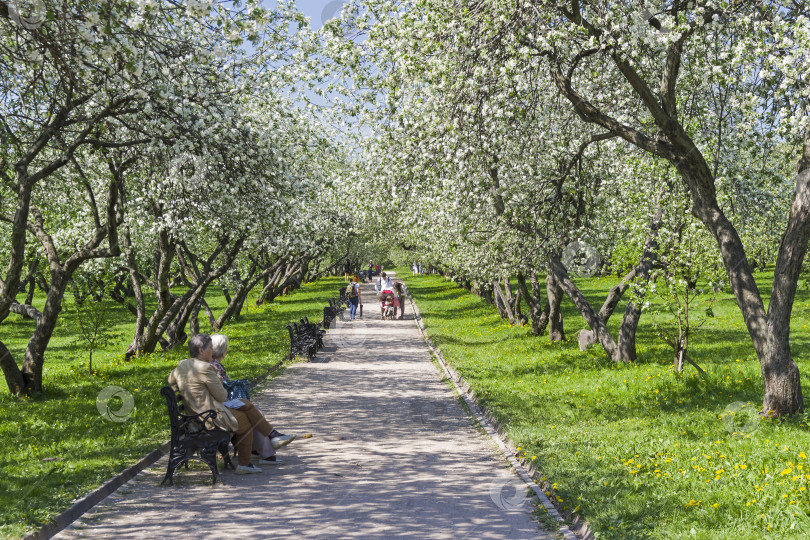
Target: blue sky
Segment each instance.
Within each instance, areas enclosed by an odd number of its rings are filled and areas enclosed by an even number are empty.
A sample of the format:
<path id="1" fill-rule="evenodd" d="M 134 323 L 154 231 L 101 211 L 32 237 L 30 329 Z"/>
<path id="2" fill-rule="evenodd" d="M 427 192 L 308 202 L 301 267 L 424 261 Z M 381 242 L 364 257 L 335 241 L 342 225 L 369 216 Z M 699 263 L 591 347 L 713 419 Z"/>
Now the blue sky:
<path id="1" fill-rule="evenodd" d="M 311 18 L 311 25 L 313 29 L 317 29 L 321 27 L 325 19 L 331 18 L 340 14 L 341 6 L 346 2 L 343 0 L 296 0 L 296 5 L 301 12 Z"/>

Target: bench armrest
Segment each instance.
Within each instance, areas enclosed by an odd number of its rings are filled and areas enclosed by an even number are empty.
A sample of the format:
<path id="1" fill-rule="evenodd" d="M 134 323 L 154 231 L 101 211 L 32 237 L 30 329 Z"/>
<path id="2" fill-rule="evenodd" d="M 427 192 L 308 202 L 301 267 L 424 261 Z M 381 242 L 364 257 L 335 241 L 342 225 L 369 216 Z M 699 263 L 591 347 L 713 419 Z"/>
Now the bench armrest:
<path id="1" fill-rule="evenodd" d="M 205 432 L 211 429 L 206 426 L 206 422 L 210 419 L 216 418 L 217 414 L 215 410 L 208 410 L 198 414 L 192 415 L 180 414 L 180 430 L 185 433 L 194 434 Z"/>

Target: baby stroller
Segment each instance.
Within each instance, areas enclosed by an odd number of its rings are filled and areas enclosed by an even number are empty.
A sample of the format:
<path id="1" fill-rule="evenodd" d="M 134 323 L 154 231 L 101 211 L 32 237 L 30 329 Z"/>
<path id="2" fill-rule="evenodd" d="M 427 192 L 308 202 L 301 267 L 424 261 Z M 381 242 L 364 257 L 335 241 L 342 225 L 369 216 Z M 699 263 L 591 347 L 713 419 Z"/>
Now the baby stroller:
<path id="1" fill-rule="evenodd" d="M 382 316 L 382 320 L 391 320 L 394 315 L 394 310 L 398 305 L 398 299 L 396 294 L 390 288 L 382 291 L 380 296 L 381 300 Z"/>
<path id="2" fill-rule="evenodd" d="M 385 292 L 382 296 L 382 316 L 383 320 L 391 320 L 393 316 L 394 303 L 394 299 L 393 294 L 389 291 L 386 295 Z"/>

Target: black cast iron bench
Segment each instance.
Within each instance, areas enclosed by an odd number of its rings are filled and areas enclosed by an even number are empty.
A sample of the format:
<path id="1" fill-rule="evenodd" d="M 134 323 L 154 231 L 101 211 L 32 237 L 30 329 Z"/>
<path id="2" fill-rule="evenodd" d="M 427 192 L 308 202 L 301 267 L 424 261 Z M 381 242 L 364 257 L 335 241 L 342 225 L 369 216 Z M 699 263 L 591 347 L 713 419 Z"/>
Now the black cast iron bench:
<path id="1" fill-rule="evenodd" d="M 308 316 L 301 319 L 299 326 L 299 332 L 303 334 L 308 339 L 314 340 L 316 348 L 316 352 L 324 348 L 323 337 L 326 333 L 326 330 L 324 330 L 321 323 L 313 323 L 308 320 Z"/>
<path id="2" fill-rule="evenodd" d="M 208 465 L 213 475 L 213 484 L 217 482 L 219 475 L 217 464 L 217 451 L 222 454 L 226 468 L 235 469 L 229 455 L 229 445 L 233 433 L 217 428 L 210 428 L 206 426 L 207 420 L 215 418 L 218 414 L 213 409 L 197 414 L 185 414 L 185 408 L 180 394 L 175 392 L 170 386 L 163 386 L 160 392 L 166 399 L 171 428 L 171 445 L 167 470 L 162 485 L 168 481 L 169 485 L 173 485 L 173 476 L 176 469 L 185 464 L 187 469 L 189 459 L 196 459 L 202 461 Z"/>
<path id="3" fill-rule="evenodd" d="M 288 330 L 290 339 L 290 351 L 287 358 L 291 360 L 300 354 L 306 354 L 309 361 L 315 357 L 317 350 L 317 343 L 315 338 L 310 336 L 300 331 L 298 323 L 293 323 L 286 326 Z"/>

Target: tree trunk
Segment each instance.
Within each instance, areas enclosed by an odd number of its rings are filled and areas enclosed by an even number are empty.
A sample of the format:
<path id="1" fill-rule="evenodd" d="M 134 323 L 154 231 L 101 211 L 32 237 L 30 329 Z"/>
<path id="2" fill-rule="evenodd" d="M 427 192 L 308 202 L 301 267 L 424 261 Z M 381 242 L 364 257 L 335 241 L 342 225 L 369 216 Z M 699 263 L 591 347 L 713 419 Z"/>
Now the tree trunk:
<path id="1" fill-rule="evenodd" d="M 275 286 L 282 278 L 286 271 L 288 263 L 281 257 L 272 267 L 276 269 L 272 273 L 268 272 L 266 275 L 263 271 L 262 275 L 264 276 L 262 279 L 263 284 L 262 289 L 255 302 L 257 306 L 261 305 L 265 300 L 265 297 Z"/>
<path id="2" fill-rule="evenodd" d="M 663 197 L 665 193 L 665 186 L 658 193 L 656 204 L 656 209 L 650 223 L 639 263 L 630 272 L 624 276 L 619 284 L 612 287 L 602 306 L 598 315 L 606 323 L 634 279 L 638 278 L 646 284 L 649 280 L 650 273 L 655 263 L 659 246 L 657 240 L 663 216 Z M 618 344 L 620 357 L 626 361 L 635 361 L 637 357 L 635 343 L 635 336 L 641 313 L 640 306 L 632 305 L 632 301 L 627 304 L 619 334 L 619 340 Z M 584 350 L 596 342 L 594 330 L 581 330 L 578 336 L 580 350 Z"/>
<path id="3" fill-rule="evenodd" d="M 45 293 L 49 290 L 50 286 L 43 276 L 39 274 L 36 278 L 37 286 L 40 290 L 40 291 Z"/>
<path id="4" fill-rule="evenodd" d="M 29 261 L 28 268 L 28 272 L 25 278 L 21 280 L 18 293 L 19 294 L 26 292 L 26 287 L 28 290 L 26 299 L 24 303 L 31 306 L 35 289 L 35 276 L 40 257 L 36 255 Z"/>
<path id="5" fill-rule="evenodd" d="M 154 257 L 153 280 L 153 287 L 158 300 L 158 304 L 149 319 L 144 325 L 145 315 L 145 305 L 134 255 L 130 247 L 131 256 L 126 255 L 133 287 L 136 293 L 137 308 L 144 313 L 141 324 L 137 324 L 133 339 L 124 356 L 128 359 L 143 352 L 149 353 L 154 352 L 161 334 L 157 332 L 160 323 L 172 307 L 177 299 L 170 292 L 169 282 L 171 266 L 175 253 L 171 244 L 168 231 L 160 230 L 157 237 L 157 244 Z M 128 240 L 128 235 L 124 238 Z"/>
<path id="6" fill-rule="evenodd" d="M 196 283 L 192 284 L 193 288 L 187 291 L 176 305 L 180 307 L 173 315 L 177 314 L 172 325 L 165 328 L 168 340 L 168 348 L 172 348 L 185 342 L 186 337 L 185 328 L 194 311 L 199 309 L 198 305 L 203 299 L 209 285 L 215 280 L 223 276 L 232 265 L 244 241 L 243 237 L 234 242 L 230 250 L 225 255 L 225 259 L 220 266 L 212 270 L 211 267 L 219 253 L 225 250 L 228 240 L 223 239 L 210 257 L 205 261 L 203 270 L 196 277 Z M 162 325 L 170 320 L 167 315 L 161 323 Z M 191 271 L 196 268 L 186 267 Z"/>
<path id="7" fill-rule="evenodd" d="M 294 290 L 300 282 L 300 276 L 306 272 L 306 260 L 301 260 L 286 266 L 281 266 L 276 273 L 277 279 L 271 280 L 267 287 L 265 287 L 260 295 L 264 302 L 271 302 L 278 296 L 288 290 Z"/>
<path id="8" fill-rule="evenodd" d="M 636 339 L 636 333 L 641 314 L 641 308 L 632 301 L 629 301 L 626 307 L 622 323 L 619 331 L 618 344 L 618 358 L 625 362 L 634 362 L 637 360 Z"/>
<path id="9" fill-rule="evenodd" d="M 240 279 L 237 289 L 233 297 L 228 300 L 228 305 L 218 319 L 212 320 L 211 324 L 214 331 L 219 331 L 234 316 L 238 317 L 240 313 L 245 300 L 252 289 L 261 281 L 265 280 L 268 275 L 277 271 L 282 266 L 283 262 L 280 258 L 273 266 L 266 268 L 256 277 L 256 272 L 259 265 L 254 261 L 245 279 Z"/>
<path id="10" fill-rule="evenodd" d="M 620 361 L 619 350 L 616 343 L 607 330 L 605 324 L 569 277 L 565 268 L 555 254 L 548 253 L 549 271 L 554 277 L 556 281 L 573 302 L 591 328 L 595 331 L 597 340 L 602 346 L 611 360 L 616 361 Z"/>
<path id="11" fill-rule="evenodd" d="M 494 304 L 493 294 L 491 289 L 489 285 L 479 285 L 480 296 L 484 299 L 490 304 Z"/>
<path id="12" fill-rule="evenodd" d="M 171 324 L 166 329 L 166 333 L 169 343 L 168 347 L 171 349 L 178 345 L 182 345 L 186 340 L 188 336 L 185 329 L 194 312 L 199 310 L 199 302 L 204 296 L 208 286 L 212 280 L 205 279 L 202 283 L 198 284 L 191 294 L 184 295 L 178 303 L 180 309 L 176 312 L 176 316 Z"/>
<path id="13" fill-rule="evenodd" d="M 8 316 L 11 306 L 16 300 L 15 295 L 19 288 L 22 269 L 24 264 L 27 230 L 33 185 L 28 175 L 27 165 L 23 164 L 17 164 L 15 171 L 17 183 L 17 199 L 15 212 L 13 217 L 8 266 L 4 280 L 0 280 L 0 323 Z"/>
<path id="14" fill-rule="evenodd" d="M 551 342 L 560 342 L 565 340 L 562 315 L 560 308 L 563 296 L 563 291 L 559 282 L 550 271 L 546 278 L 546 285 L 547 295 L 549 302 L 549 338 Z"/>
<path id="15" fill-rule="evenodd" d="M 514 324 L 521 326 L 525 325 L 528 321 L 528 319 L 522 312 L 522 305 L 521 301 L 522 297 L 520 290 L 518 290 L 514 298 L 514 308 L 516 323 Z"/>
<path id="16" fill-rule="evenodd" d="M 4 343 L 0 340 L 0 367 L 2 370 L 8 387 L 11 394 L 20 397 L 25 395 L 26 388 L 25 379 L 15 360 Z"/>
<path id="17" fill-rule="evenodd" d="M 507 304 L 513 315 L 509 322 L 514 325 L 524 325 L 527 319 L 522 315 L 520 303 L 521 297 L 520 290 L 515 294 L 513 294 L 510 281 L 509 276 L 503 276 L 504 288 L 504 293 Z"/>
<path id="18" fill-rule="evenodd" d="M 204 298 L 201 301 L 202 308 L 204 309 L 209 323 L 213 332 L 216 325 L 216 320 L 211 310 L 209 305 L 207 303 Z"/>
<path id="19" fill-rule="evenodd" d="M 145 303 L 135 255 L 131 242 L 129 227 L 124 226 L 121 237 L 131 285 L 130 285 L 135 301 L 134 307 L 126 301 L 126 297 L 121 296 L 121 300 L 136 317 L 136 321 L 135 338 L 132 343 L 139 341 L 143 334 L 143 330 L 146 323 L 145 308 Z"/>
<path id="20" fill-rule="evenodd" d="M 35 293 L 36 281 L 35 277 L 33 275 L 29 281 L 27 295 L 26 294 L 25 304 L 32 305 Z"/>
<path id="21" fill-rule="evenodd" d="M 26 385 L 26 393 L 31 394 L 41 393 L 43 386 L 42 376 L 44 361 L 44 355 L 56 325 L 70 277 L 65 270 L 60 269 L 51 272 L 50 288 L 46 298 L 46 302 L 26 349 L 22 370 Z"/>
<path id="22" fill-rule="evenodd" d="M 495 300 L 495 305 L 501 317 L 509 320 L 510 324 L 515 324 L 515 316 L 510 305 L 510 303 L 505 296 L 497 279 L 492 282 L 493 293 Z"/>
<path id="23" fill-rule="evenodd" d="M 195 304 L 192 310 L 189 322 L 189 327 L 191 336 L 199 334 L 199 313 L 201 306 L 202 300 L 198 300 Z"/>
<path id="24" fill-rule="evenodd" d="M 796 188 L 787 227 L 780 244 L 774 275 L 771 298 L 767 315 L 768 342 L 764 362 L 761 358 L 761 368 L 764 384 L 763 414 L 779 416 L 803 411 L 803 398 L 798 367 L 791 357 L 790 344 L 790 320 L 802 264 L 805 258 L 810 238 L 810 127 L 805 135 L 802 157 L 797 166 Z"/>
<path id="25" fill-rule="evenodd" d="M 172 343 L 171 338 L 168 340 L 162 336 L 168 329 L 179 313 L 190 295 L 190 293 L 186 293 L 183 297 L 177 297 L 173 298 L 173 302 L 160 320 L 150 330 L 151 324 L 147 327 L 147 331 L 144 337 L 150 340 L 145 342 L 144 352 L 154 352 L 158 343 L 164 351 L 173 347 L 177 343 Z"/>
<path id="26" fill-rule="evenodd" d="M 44 362 L 44 354 L 57 323 L 65 293 L 72 276 L 79 266 L 89 259 L 115 257 L 120 255 L 117 227 L 123 222 L 123 211 L 119 202 L 120 184 L 117 179 L 109 184 L 106 206 L 106 225 L 97 227 L 91 240 L 75 251 L 64 258 L 64 263 L 60 262 L 58 251 L 51 237 L 44 228 L 44 220 L 38 210 L 32 208 L 31 213 L 35 219 L 27 225 L 41 243 L 49 262 L 51 278 L 45 304 L 40 316 L 36 318 L 36 327 L 29 341 L 21 369 L 28 394 L 40 393 L 43 387 L 42 374 Z M 97 248 L 106 237 L 109 243 L 109 249 Z M 26 306 L 30 311 L 35 308 Z"/>
<path id="27" fill-rule="evenodd" d="M 521 298 L 525 298 L 529 308 L 529 316 L 532 326 L 532 333 L 539 336 L 545 333 L 548 322 L 548 318 L 550 307 L 547 297 L 544 302 L 541 299 L 539 282 L 535 272 L 532 268 L 530 275 L 532 289 L 530 294 L 525 277 L 521 272 L 517 275 L 519 291 L 521 294 Z"/>

